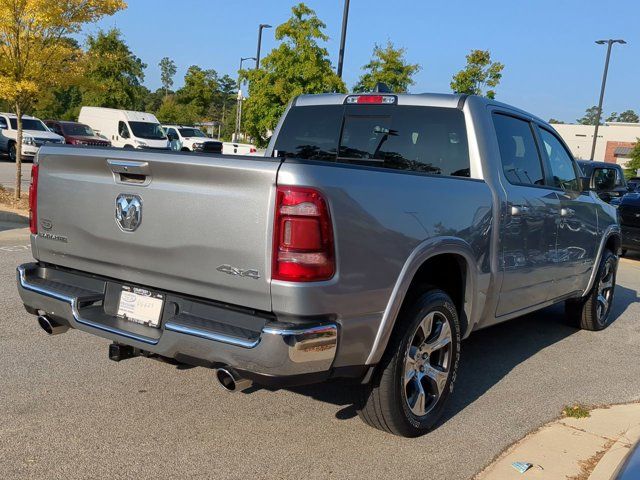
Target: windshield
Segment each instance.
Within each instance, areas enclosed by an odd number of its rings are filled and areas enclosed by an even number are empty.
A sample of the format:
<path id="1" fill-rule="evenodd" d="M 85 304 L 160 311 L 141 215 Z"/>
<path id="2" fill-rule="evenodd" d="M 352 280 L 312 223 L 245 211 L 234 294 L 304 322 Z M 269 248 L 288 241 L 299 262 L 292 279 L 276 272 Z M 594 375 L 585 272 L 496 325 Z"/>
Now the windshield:
<path id="1" fill-rule="evenodd" d="M 60 123 L 61 127 L 64 134 L 74 136 L 84 136 L 91 137 L 95 136 L 95 132 L 88 126 L 83 124 L 71 123 Z"/>
<path id="2" fill-rule="evenodd" d="M 363 165 L 441 175 L 470 176 L 470 164 L 464 116 L 458 109 L 446 108 L 387 105 L 325 105 L 296 107 L 290 110 L 283 124 L 275 145 L 278 156 L 289 157 Z"/>
<path id="3" fill-rule="evenodd" d="M 146 139 L 153 139 L 162 140 L 167 138 L 160 124 L 145 122 L 130 121 L 129 125 L 135 137 Z"/>
<path id="4" fill-rule="evenodd" d="M 179 132 L 182 137 L 198 137 L 207 138 L 205 134 L 200 130 L 196 128 L 181 128 L 180 127 Z"/>
<path id="5" fill-rule="evenodd" d="M 42 131 L 49 131 L 47 128 L 40 120 L 23 118 L 22 122 L 22 126 L 23 130 Z M 17 129 L 17 118 L 11 118 L 10 121 L 12 129 Z"/>

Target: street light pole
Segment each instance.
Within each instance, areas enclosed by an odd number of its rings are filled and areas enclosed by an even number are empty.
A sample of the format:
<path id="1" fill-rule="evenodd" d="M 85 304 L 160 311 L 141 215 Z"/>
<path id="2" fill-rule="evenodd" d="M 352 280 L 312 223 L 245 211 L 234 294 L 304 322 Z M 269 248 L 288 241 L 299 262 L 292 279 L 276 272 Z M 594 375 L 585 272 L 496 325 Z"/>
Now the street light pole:
<path id="1" fill-rule="evenodd" d="M 598 131 L 602 113 L 602 109 L 604 96 L 609 64 L 612 47 L 614 43 L 626 44 L 626 41 L 621 39 L 609 39 L 607 40 L 599 40 L 594 43 L 601 45 L 607 44 L 607 51 L 605 64 L 599 100 L 597 112 L 597 116 L 590 158 L 593 162 L 596 147 Z"/>
<path id="2" fill-rule="evenodd" d="M 255 68 L 257 69 L 259 68 L 261 49 L 262 34 L 262 30 L 265 28 L 272 28 L 272 26 L 268 24 L 260 24 L 259 26 L 258 41 L 257 45 L 256 62 Z"/>
<path id="3" fill-rule="evenodd" d="M 240 62 L 238 77 L 238 86 L 237 103 L 236 118 L 234 139 L 237 143 L 240 132 L 241 120 L 242 112 L 241 114 L 242 102 L 241 79 L 240 72 L 242 69 L 243 62 L 246 60 L 256 60 L 256 57 L 241 57 Z"/>
<path id="4" fill-rule="evenodd" d="M 338 61 L 337 72 L 338 77 L 342 78 L 344 55 L 346 36 L 348 19 L 349 7 L 350 0 L 345 0 L 344 5 L 341 37 Z"/>

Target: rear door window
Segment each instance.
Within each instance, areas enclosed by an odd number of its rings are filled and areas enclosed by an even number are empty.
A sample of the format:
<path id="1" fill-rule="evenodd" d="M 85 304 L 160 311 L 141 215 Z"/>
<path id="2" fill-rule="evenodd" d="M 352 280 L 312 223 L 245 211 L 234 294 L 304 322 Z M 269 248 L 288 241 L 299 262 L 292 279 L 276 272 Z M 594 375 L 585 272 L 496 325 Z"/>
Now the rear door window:
<path id="1" fill-rule="evenodd" d="M 332 105 L 328 106 L 309 106 L 292 108 L 286 117 L 276 142 L 275 148 L 280 156 L 329 161 L 432 174 L 470 177 L 470 163 L 464 115 L 460 110 L 448 108 L 386 105 Z"/>
<path id="2" fill-rule="evenodd" d="M 541 186 L 545 183 L 541 160 L 536 144 L 530 122 L 506 115 L 493 113 L 493 121 L 497 137 L 504 174 L 509 183 L 516 185 L 537 185 Z"/>

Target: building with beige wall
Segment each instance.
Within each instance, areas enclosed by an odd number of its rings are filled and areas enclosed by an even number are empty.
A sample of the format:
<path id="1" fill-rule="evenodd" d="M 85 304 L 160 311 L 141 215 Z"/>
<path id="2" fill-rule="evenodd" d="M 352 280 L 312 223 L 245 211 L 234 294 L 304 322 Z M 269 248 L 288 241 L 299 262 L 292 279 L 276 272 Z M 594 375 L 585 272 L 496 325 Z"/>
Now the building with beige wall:
<path id="1" fill-rule="evenodd" d="M 630 158 L 630 153 L 633 147 L 640 137 L 640 123 L 607 122 L 599 128 L 594 160 L 620 164 L 623 167 Z M 590 159 L 595 126 L 591 125 L 567 124 L 552 124 L 568 145 L 576 159 Z"/>

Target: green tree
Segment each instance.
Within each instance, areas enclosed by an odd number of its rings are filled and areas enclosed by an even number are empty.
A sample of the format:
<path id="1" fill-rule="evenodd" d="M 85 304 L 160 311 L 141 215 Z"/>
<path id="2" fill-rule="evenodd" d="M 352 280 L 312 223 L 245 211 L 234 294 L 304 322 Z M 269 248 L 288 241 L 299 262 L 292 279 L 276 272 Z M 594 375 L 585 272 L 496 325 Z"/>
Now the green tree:
<path id="1" fill-rule="evenodd" d="M 142 108 L 146 90 L 142 86 L 146 65 L 138 57 L 133 54 L 123 39 L 119 30 L 112 29 L 107 32 L 99 31 L 97 35 L 88 37 L 88 49 L 87 53 L 88 61 L 88 68 L 85 76 L 88 83 L 83 89 L 83 101 L 84 105 L 126 109 L 134 110 Z"/>
<path id="2" fill-rule="evenodd" d="M 417 64 L 408 64 L 404 57 L 406 49 L 402 48 L 396 48 L 389 40 L 385 48 L 375 44 L 371 60 L 361 68 L 366 72 L 360 78 L 357 83 L 352 89 L 356 92 L 373 92 L 378 82 L 383 82 L 394 92 L 402 93 L 406 92 L 409 86 L 414 84 L 413 76 L 422 68 Z"/>
<path id="3" fill-rule="evenodd" d="M 76 120 L 82 105 L 82 93 L 79 85 L 68 85 L 70 86 L 57 88 L 48 92 L 39 99 L 34 109 L 34 114 L 39 117 L 44 119 L 49 118 L 64 120 Z"/>
<path id="4" fill-rule="evenodd" d="M 617 121 L 621 122 L 638 123 L 640 122 L 640 117 L 632 110 L 627 110 L 623 112 L 618 116 Z"/>
<path id="5" fill-rule="evenodd" d="M 161 82 L 163 86 L 165 97 L 169 92 L 174 83 L 173 77 L 174 77 L 177 71 L 176 65 L 174 61 L 167 57 L 163 57 L 159 63 L 161 71 Z"/>
<path id="6" fill-rule="evenodd" d="M 178 124 L 191 125 L 200 120 L 199 113 L 194 104 L 185 104 L 178 102 L 175 95 L 169 95 L 163 99 L 161 104 L 156 112 L 158 119 L 163 123 Z"/>
<path id="7" fill-rule="evenodd" d="M 176 92 L 178 101 L 183 104 L 189 104 L 194 110 L 198 112 L 198 116 L 202 119 L 209 114 L 212 108 L 214 96 L 218 90 L 218 83 L 217 72 L 214 70 L 205 70 L 198 66 L 194 65 L 188 69 L 184 79 L 184 86 Z"/>
<path id="8" fill-rule="evenodd" d="M 17 117 L 16 166 L 15 198 L 19 199 L 21 195 L 22 127 L 22 118 L 25 111 L 32 108 L 42 93 L 58 87 L 70 79 L 78 77 L 81 73 L 82 63 L 78 59 L 80 51 L 64 39 L 73 34 L 79 32 L 84 24 L 96 21 L 106 15 L 110 15 L 127 7 L 123 0 L 67 0 L 55 2 L 44 0 L 1 0 L 0 5 L 0 97 L 8 101 Z"/>
<path id="9" fill-rule="evenodd" d="M 453 76 L 450 86 L 454 93 L 485 96 L 492 99 L 496 97 L 494 88 L 499 84 L 502 77 L 502 71 L 505 66 L 501 63 L 492 61 L 489 50 L 472 50 L 466 57 L 467 65 L 461 70 Z"/>
<path id="10" fill-rule="evenodd" d="M 565 122 L 558 120 L 554 118 L 550 118 L 548 122 L 550 124 L 564 124 Z"/>
<path id="11" fill-rule="evenodd" d="M 224 75 L 218 79 L 218 89 L 214 96 L 214 104 L 211 118 L 220 123 L 220 137 L 226 140 L 230 140 L 231 136 L 235 129 L 235 117 L 237 102 L 236 103 L 237 93 L 237 81 L 232 78 L 228 75 Z"/>
<path id="12" fill-rule="evenodd" d="M 613 112 L 604 120 L 607 122 L 614 122 L 618 121 L 618 116 L 617 112 Z"/>
<path id="13" fill-rule="evenodd" d="M 144 87 L 144 96 L 142 100 L 142 109 L 147 112 L 156 112 L 161 106 L 163 101 L 166 96 L 164 92 L 164 88 L 158 88 L 156 91 L 152 92 Z"/>
<path id="14" fill-rule="evenodd" d="M 631 160 L 626 164 L 625 173 L 625 177 L 629 178 L 637 176 L 640 169 L 640 138 L 638 138 L 636 143 L 630 154 Z"/>
<path id="15" fill-rule="evenodd" d="M 598 121 L 598 106 L 593 106 L 585 110 L 585 115 L 577 120 L 578 123 L 584 125 L 591 125 L 595 126 Z M 602 124 L 602 121 L 599 122 Z"/>
<path id="16" fill-rule="evenodd" d="M 240 73 L 249 83 L 249 97 L 243 108 L 244 112 L 245 130 L 259 144 L 264 144 L 267 134 L 274 129 L 286 106 L 296 95 L 329 92 L 346 92 L 345 85 L 332 69 L 327 50 L 320 42 L 326 42 L 328 37 L 323 30 L 327 27 L 317 16 L 314 11 L 303 3 L 292 7 L 292 17 L 276 28 L 275 38 L 281 43 L 262 60 L 260 69 L 246 70 Z"/>

